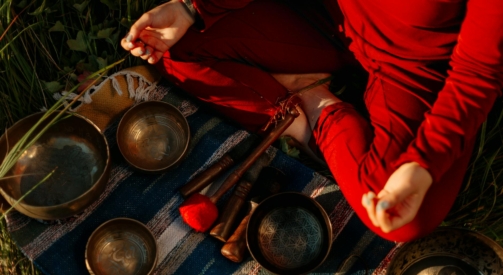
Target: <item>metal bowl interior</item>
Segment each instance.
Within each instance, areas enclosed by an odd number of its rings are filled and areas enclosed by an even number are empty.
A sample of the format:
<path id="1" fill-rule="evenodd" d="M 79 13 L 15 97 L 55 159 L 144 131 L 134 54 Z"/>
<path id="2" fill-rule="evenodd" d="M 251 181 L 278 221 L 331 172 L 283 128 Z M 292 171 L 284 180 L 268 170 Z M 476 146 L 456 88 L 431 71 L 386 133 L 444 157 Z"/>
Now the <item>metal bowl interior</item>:
<path id="1" fill-rule="evenodd" d="M 402 247 L 398 251 L 387 268 L 387 275 L 440 275 L 444 274 L 455 275 L 503 274 L 503 248 L 494 241 L 483 235 L 470 230 L 459 228 L 441 227 L 432 233 L 420 239 L 407 243 Z"/>
<path id="2" fill-rule="evenodd" d="M 163 172 L 179 163 L 185 155 L 189 144 L 190 136 L 190 132 L 188 122 L 179 110 L 169 103 L 158 101 L 148 101 L 139 104 L 133 107 L 124 114 L 119 124 L 117 132 L 117 140 L 120 151 L 128 163 L 132 166 L 140 170 L 147 172 Z"/>
<path id="3" fill-rule="evenodd" d="M 324 262 L 330 251 L 332 240 L 332 230 L 330 220 L 324 209 L 313 199 L 298 192 L 285 192 L 273 195 L 261 202 L 253 212 L 247 226 L 247 244 L 252 257 L 263 267 L 272 273 L 281 274 L 305 274 L 315 269 Z"/>
<path id="4" fill-rule="evenodd" d="M 143 275 L 150 274 L 156 265 L 157 257 L 157 245 L 154 237 L 150 230 L 144 225 L 138 221 L 127 218 L 117 218 L 108 221 L 99 226 L 92 234 L 88 240 L 85 251 L 86 265 L 90 274 L 101 275 L 117 274 L 126 275 Z"/>
<path id="5" fill-rule="evenodd" d="M 62 115 L 60 120 L 49 128 L 35 143 L 25 150 L 13 167 L 6 175 L 6 179 L 0 181 L 0 191 L 3 197 L 12 205 L 24 195 L 33 189 L 15 208 L 20 212 L 30 217 L 45 220 L 51 220 L 67 218 L 81 212 L 94 201 L 98 198 L 104 189 L 108 180 L 110 160 L 109 150 L 107 140 L 97 127 L 89 120 L 79 115 L 66 113 Z M 19 121 L 6 131 L 0 139 L 0 155 L 5 156 L 9 149 L 13 147 L 33 125 L 37 123 L 44 113 L 37 113 Z M 35 135 L 57 115 L 53 114 L 34 131 Z M 32 188 L 53 171 L 51 176 L 37 187 Z"/>

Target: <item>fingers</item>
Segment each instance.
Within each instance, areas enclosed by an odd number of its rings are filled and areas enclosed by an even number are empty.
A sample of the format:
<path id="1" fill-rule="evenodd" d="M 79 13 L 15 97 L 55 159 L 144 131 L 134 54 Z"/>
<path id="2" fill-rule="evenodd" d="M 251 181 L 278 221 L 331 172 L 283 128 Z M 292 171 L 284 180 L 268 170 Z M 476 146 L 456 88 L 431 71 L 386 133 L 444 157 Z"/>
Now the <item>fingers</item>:
<path id="1" fill-rule="evenodd" d="M 374 226 L 379 227 L 379 224 L 376 218 L 375 212 L 376 212 L 375 206 L 375 202 L 374 200 L 376 196 L 374 192 L 370 191 L 362 196 L 362 204 L 367 211 L 368 216 Z"/>
<path id="2" fill-rule="evenodd" d="M 388 233 L 398 228 L 404 224 L 397 226 L 396 222 L 400 218 L 396 216 L 392 210 L 392 208 L 396 206 L 398 202 L 397 197 L 390 193 L 386 190 L 382 190 L 377 197 L 378 200 L 376 206 L 375 218 L 380 227 L 383 232 Z"/>
<path id="3" fill-rule="evenodd" d="M 399 219 L 390 210 L 398 203 L 395 196 L 394 196 L 385 190 L 383 190 L 376 196 L 374 192 L 370 191 L 362 196 L 362 204 L 367 211 L 368 216 L 370 220 L 374 226 L 380 228 L 383 232 L 388 233 L 393 230 L 396 229 L 405 224 L 406 223 L 396 223 Z"/>
<path id="4" fill-rule="evenodd" d="M 132 25 L 130 29 L 128 34 L 125 38 L 127 43 L 131 43 L 135 41 L 139 38 L 141 31 L 152 25 L 152 15 L 149 14 L 151 13 L 145 13 Z"/>
<path id="5" fill-rule="evenodd" d="M 417 214 L 422 202 L 422 196 L 416 193 L 409 193 L 407 197 L 402 199 L 394 194 L 388 193 L 381 195 L 382 191 L 378 196 L 379 202 L 376 208 L 376 216 L 382 230 L 386 233 L 399 228 L 412 221 Z"/>
<path id="6" fill-rule="evenodd" d="M 140 55 L 135 55 L 137 54 L 132 52 L 133 55 L 138 56 L 142 59 L 144 60 L 148 60 L 148 59 L 152 54 L 154 51 L 154 49 L 150 46 L 146 45 L 142 48 L 140 48 L 140 49 L 137 53 Z"/>
<path id="7" fill-rule="evenodd" d="M 138 57 L 142 58 L 143 60 L 147 60 L 148 63 L 153 64 L 157 63 L 162 57 L 163 53 L 159 51 L 157 51 L 152 47 L 142 42 L 144 41 L 128 42 L 127 41 L 127 36 L 121 40 L 121 46 L 126 50 L 130 51 L 131 54 Z"/>
<path id="8" fill-rule="evenodd" d="M 126 37 L 121 40 L 121 46 L 126 50 L 131 52 L 134 56 L 139 56 L 137 57 L 144 55 L 146 51 L 146 45 L 141 41 L 136 41 L 128 42 Z"/>
<path id="9" fill-rule="evenodd" d="M 133 55 L 138 56 L 137 54 L 142 51 L 138 50 L 136 50 L 136 54 L 132 51 L 138 46 L 138 42 L 140 35 L 141 31 L 142 31 L 151 25 L 152 21 L 152 17 L 149 13 L 145 13 L 132 25 L 128 33 L 121 41 L 121 45 L 125 50 L 130 51 Z M 146 49 L 140 49 L 143 51 Z"/>
<path id="10" fill-rule="evenodd" d="M 154 51 L 152 54 L 143 56 L 140 58 L 146 59 L 148 63 L 153 64 L 157 63 L 160 59 L 161 60 L 163 53 L 159 51 Z"/>

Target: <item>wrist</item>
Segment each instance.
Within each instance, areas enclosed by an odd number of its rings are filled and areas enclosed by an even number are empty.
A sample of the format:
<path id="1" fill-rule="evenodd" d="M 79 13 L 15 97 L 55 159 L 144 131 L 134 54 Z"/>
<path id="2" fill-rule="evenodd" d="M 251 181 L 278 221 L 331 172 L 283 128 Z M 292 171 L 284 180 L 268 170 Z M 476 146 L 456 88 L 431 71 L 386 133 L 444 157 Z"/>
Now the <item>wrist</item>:
<path id="1" fill-rule="evenodd" d="M 183 6 L 187 12 L 190 16 L 192 20 L 192 22 L 194 22 L 197 14 L 197 12 L 192 2 L 192 0 L 177 0 L 183 4 Z"/>
<path id="2" fill-rule="evenodd" d="M 405 165 L 409 165 L 413 166 L 415 171 L 414 176 L 421 184 L 425 184 L 429 187 L 432 184 L 433 180 L 431 173 L 417 162 L 410 162 L 405 164 Z"/>

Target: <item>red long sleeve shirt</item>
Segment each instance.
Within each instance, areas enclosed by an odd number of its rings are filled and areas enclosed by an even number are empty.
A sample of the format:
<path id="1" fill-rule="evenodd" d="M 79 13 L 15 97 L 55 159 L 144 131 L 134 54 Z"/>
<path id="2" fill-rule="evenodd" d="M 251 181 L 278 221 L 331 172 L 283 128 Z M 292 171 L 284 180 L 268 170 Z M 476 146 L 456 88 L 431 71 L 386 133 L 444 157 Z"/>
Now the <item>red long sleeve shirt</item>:
<path id="1" fill-rule="evenodd" d="M 431 109 L 427 114 L 417 133 L 416 137 L 395 163 L 397 167 L 402 163 L 416 161 L 429 170 L 436 181 L 460 154 L 465 153 L 467 141 L 474 138 L 480 126 L 485 120 L 497 97 L 501 96 L 503 83 L 503 0 L 443 0 L 439 1 L 427 0 L 402 1 L 398 0 L 369 1 L 365 0 L 340 0 L 340 5 L 345 17 L 345 34 L 352 38 L 351 50 L 357 55 L 360 62 L 370 71 L 389 81 L 405 87 L 420 88 L 423 80 L 438 78 L 437 64 L 448 63 L 450 67 L 445 83 Z"/>
<path id="2" fill-rule="evenodd" d="M 502 95 L 503 79 L 503 0 L 412 0 L 408 1 L 396 0 L 338 0 L 345 19 L 344 32 L 352 41 L 350 48 L 361 63 L 368 71 L 396 85 L 413 90 L 423 88 L 424 81 L 444 79 L 445 65 L 450 65 L 444 85 L 417 133 L 416 137 L 395 162 L 396 167 L 407 162 L 415 161 L 430 171 L 434 180 L 438 180 L 456 158 L 465 152 L 466 142 L 474 138 L 480 126 L 487 117 L 497 97 Z M 194 0 L 195 7 L 206 29 L 231 10 L 241 8 L 248 4 L 251 0 Z"/>

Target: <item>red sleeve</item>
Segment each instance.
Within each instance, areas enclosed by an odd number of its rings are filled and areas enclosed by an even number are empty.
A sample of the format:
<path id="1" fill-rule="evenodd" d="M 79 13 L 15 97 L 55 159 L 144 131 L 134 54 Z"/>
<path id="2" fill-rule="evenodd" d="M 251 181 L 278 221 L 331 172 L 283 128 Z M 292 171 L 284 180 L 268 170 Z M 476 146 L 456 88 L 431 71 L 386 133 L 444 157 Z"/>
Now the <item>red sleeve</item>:
<path id="1" fill-rule="evenodd" d="M 426 114 L 425 120 L 420 127 L 416 138 L 395 163 L 397 167 L 401 164 L 414 161 L 430 171 L 433 177 L 434 181 L 438 181 L 441 176 L 460 155 L 466 153 L 467 142 L 475 138 L 481 125 L 486 119 L 496 99 L 502 94 L 503 78 L 503 0 L 467 0 L 466 15 L 461 27 L 457 43 L 451 56 L 451 68 L 444 87 L 440 92 L 430 112 Z"/>
<path id="2" fill-rule="evenodd" d="M 245 7 L 249 3 L 254 0 L 192 0 L 193 5 L 199 17 L 198 20 L 201 20 L 203 24 L 200 27 L 203 31 L 208 28 L 221 18 L 226 15 L 229 11 Z"/>

